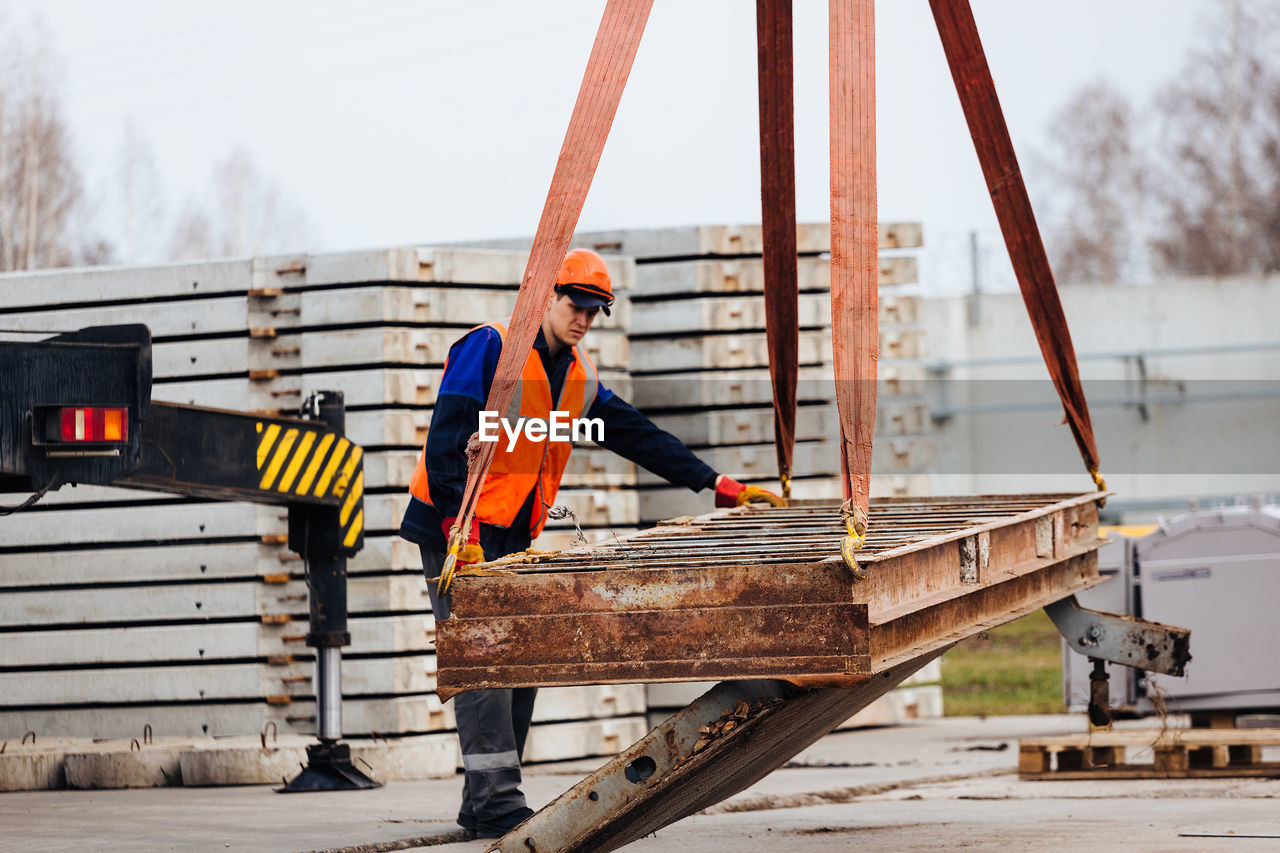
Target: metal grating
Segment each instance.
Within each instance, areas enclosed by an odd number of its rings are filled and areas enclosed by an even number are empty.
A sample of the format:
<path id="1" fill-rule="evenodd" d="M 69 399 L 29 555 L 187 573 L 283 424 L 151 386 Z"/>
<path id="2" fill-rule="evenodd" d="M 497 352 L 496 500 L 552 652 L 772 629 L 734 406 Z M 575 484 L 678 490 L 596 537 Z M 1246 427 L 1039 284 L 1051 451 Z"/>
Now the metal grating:
<path id="1" fill-rule="evenodd" d="M 621 538 L 547 554 L 520 554 L 491 563 L 488 567 L 525 572 L 563 572 L 709 566 L 731 562 L 736 565 L 786 564 L 839 558 L 843 530 L 836 500 L 797 501 L 787 507 L 748 506 L 707 515 L 664 521 L 653 529 Z M 867 540 L 858 558 L 870 562 L 890 558 L 925 543 L 972 535 L 974 528 L 1000 522 L 1010 523 L 1027 514 L 1078 496 L 1052 493 L 1009 496 L 985 496 L 872 499 Z"/>

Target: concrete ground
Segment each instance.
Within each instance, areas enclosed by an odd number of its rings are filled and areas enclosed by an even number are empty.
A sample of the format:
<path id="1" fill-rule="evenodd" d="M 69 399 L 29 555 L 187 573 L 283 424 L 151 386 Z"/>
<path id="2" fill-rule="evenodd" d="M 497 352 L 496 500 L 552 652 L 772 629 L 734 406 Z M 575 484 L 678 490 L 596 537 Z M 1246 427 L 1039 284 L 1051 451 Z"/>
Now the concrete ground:
<path id="1" fill-rule="evenodd" d="M 733 799 L 630 845 L 633 852 L 751 850 L 768 843 L 770 853 L 856 848 L 863 850 L 1017 849 L 1247 851 L 1280 850 L 1280 779 L 1087 781 L 1019 781 L 1016 775 L 1017 737 L 1083 731 L 1080 716 L 927 719 L 895 728 L 860 730 L 829 735 L 781 769 Z M 432 846 L 435 850 L 479 853 L 488 845 L 483 841 L 457 842 L 453 823 L 461 777 L 423 782 L 395 782 L 374 791 L 280 795 L 266 787 L 100 791 L 56 791 L 0 794 L 0 850 L 81 851 L 344 851 L 367 853 Z M 544 805 L 602 762 L 594 760 L 527 767 L 525 790 L 533 807 Z"/>

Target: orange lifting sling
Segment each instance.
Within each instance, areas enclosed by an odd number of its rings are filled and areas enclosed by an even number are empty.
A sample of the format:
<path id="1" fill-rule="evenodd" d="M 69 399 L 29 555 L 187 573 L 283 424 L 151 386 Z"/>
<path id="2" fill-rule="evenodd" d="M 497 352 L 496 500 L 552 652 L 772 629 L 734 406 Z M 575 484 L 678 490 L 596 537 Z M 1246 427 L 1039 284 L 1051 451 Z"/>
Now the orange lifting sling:
<path id="1" fill-rule="evenodd" d="M 876 172 L 874 0 L 829 0 L 830 89 L 831 288 L 834 373 L 841 428 L 840 459 L 845 499 L 841 512 L 848 532 L 842 548 L 846 564 L 858 574 L 854 553 L 865 539 L 875 418 L 878 351 L 878 257 Z M 1031 322 L 1086 467 L 1100 490 L 1104 489 L 1092 427 L 1065 316 L 994 87 L 968 0 L 929 0 Z M 643 33 L 653 0 L 609 0 L 591 53 L 536 234 L 486 408 L 506 411 L 551 297 L 555 274 L 568 248 Z M 766 317 L 775 413 L 775 437 L 782 491 L 789 492 L 796 405 L 798 332 L 791 0 L 757 0 L 757 19 Z M 472 464 L 441 580 L 441 592 L 447 590 L 464 530 L 468 530 L 481 483 L 493 459 L 496 443 L 484 443 Z"/>
<path id="2" fill-rule="evenodd" d="M 635 57 L 653 0 L 608 0 L 564 140 L 512 314 L 512 320 L 497 366 L 485 409 L 505 413 L 520 380 L 521 372 L 553 294 L 554 280 L 566 254 Z M 470 465 L 461 506 L 451 537 L 439 587 L 442 594 L 447 591 L 463 539 L 462 531 L 469 530 L 483 480 L 491 464 L 498 444 L 482 441 L 480 451 Z"/>

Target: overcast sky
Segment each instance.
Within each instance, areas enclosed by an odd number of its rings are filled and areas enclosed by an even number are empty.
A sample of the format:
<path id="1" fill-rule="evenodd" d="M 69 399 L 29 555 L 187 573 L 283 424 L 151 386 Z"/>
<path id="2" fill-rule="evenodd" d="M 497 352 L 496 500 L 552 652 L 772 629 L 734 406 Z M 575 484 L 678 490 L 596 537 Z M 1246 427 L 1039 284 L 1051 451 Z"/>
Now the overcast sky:
<path id="1" fill-rule="evenodd" d="M 42 16 L 62 62 L 64 103 L 91 189 L 103 187 L 126 120 L 131 119 L 154 151 L 169 211 L 205 187 L 212 165 L 238 144 L 247 147 L 261 170 L 306 212 L 314 231 L 309 251 L 522 235 L 533 232 L 601 12 L 603 0 L 363 0 L 223 0 L 197 3 L 156 0 L 0 0 L 12 25 Z M 753 3 L 748 0 L 657 0 L 580 225 L 580 230 L 760 221 Z M 954 291 L 968 286 L 967 233 L 978 230 L 988 251 L 985 274 L 994 288 L 1013 281 L 926 0 L 881 0 L 877 9 L 880 219 L 923 221 L 928 246 L 923 273 L 930 292 Z M 1104 77 L 1139 101 L 1178 71 L 1195 28 L 1215 0 L 1076 0 L 1070 3 L 973 0 L 977 21 L 1024 170 L 1034 180 L 1031 151 L 1042 143 L 1051 116 L 1077 87 Z M 803 221 L 827 218 L 826 3 L 796 0 L 798 211 Z"/>

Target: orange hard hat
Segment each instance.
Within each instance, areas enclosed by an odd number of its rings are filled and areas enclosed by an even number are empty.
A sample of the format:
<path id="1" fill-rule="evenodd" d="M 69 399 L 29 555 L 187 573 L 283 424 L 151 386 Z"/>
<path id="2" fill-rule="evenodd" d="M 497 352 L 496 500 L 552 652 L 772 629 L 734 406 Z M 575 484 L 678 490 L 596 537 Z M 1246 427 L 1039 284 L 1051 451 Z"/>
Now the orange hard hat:
<path id="1" fill-rule="evenodd" d="M 575 305 L 585 308 L 600 306 L 608 315 L 610 306 L 614 300 L 608 268 L 603 258 L 596 252 L 586 249 L 573 249 L 566 255 L 556 279 L 556 292 L 568 295 Z"/>

